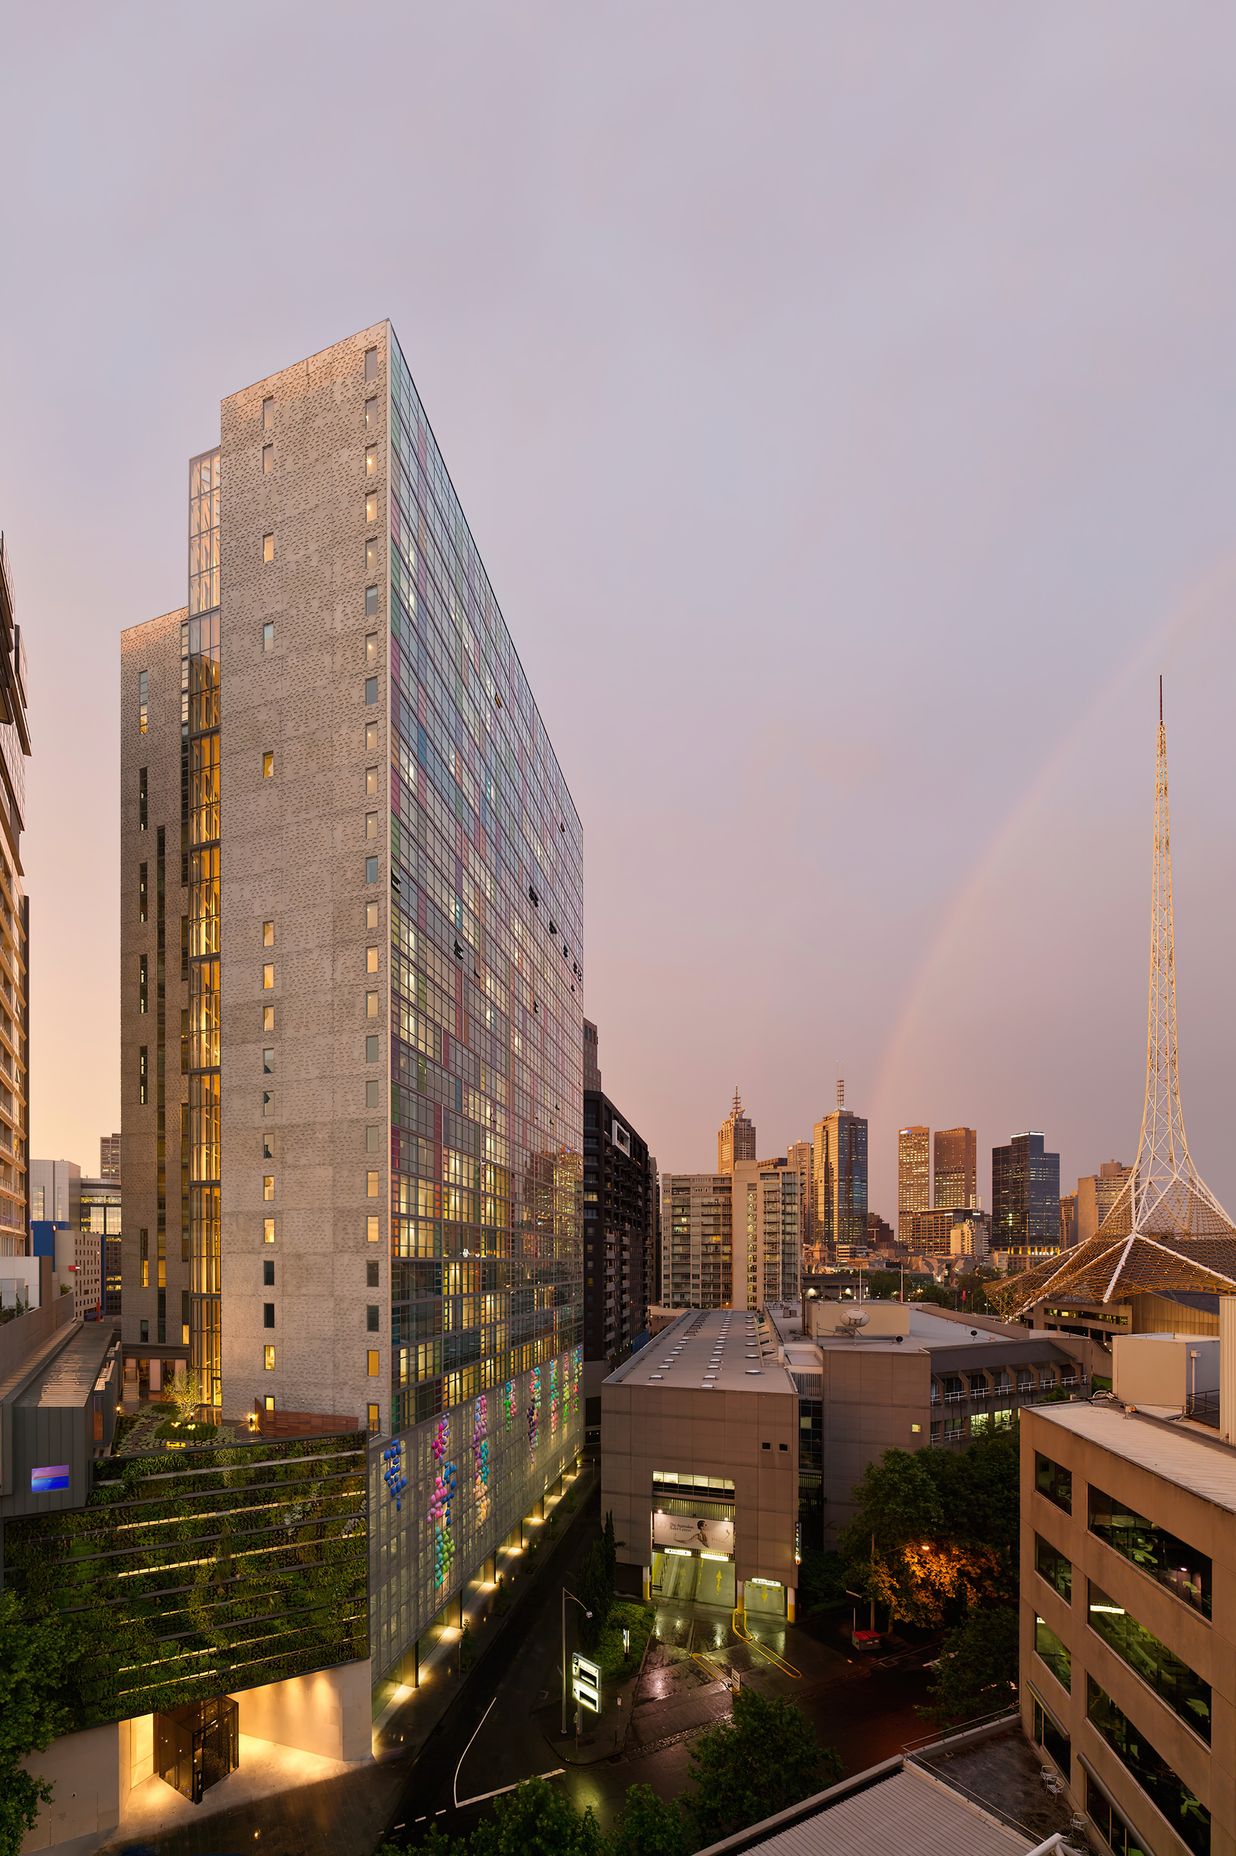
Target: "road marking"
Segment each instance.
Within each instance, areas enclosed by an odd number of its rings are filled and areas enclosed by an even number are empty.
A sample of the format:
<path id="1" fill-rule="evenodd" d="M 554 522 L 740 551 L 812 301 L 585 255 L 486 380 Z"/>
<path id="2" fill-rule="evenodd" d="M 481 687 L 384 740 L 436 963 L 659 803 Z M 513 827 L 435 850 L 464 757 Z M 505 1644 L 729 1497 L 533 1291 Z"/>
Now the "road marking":
<path id="1" fill-rule="evenodd" d="M 490 1800 L 513 1790 L 529 1780 L 521 1779 L 495 1789 L 458 1802 L 456 1807 L 461 1810 Z M 548 1780 L 565 1775 L 565 1768 L 559 1767 L 529 1777 Z"/>
<path id="2" fill-rule="evenodd" d="M 458 1778 L 465 1759 L 488 1716 L 496 1702 L 497 1696 L 496 1691 L 464 1749 L 461 1755 L 455 1771 L 453 1783 L 453 1800 L 456 1810 L 461 1806 L 458 1797 Z"/>

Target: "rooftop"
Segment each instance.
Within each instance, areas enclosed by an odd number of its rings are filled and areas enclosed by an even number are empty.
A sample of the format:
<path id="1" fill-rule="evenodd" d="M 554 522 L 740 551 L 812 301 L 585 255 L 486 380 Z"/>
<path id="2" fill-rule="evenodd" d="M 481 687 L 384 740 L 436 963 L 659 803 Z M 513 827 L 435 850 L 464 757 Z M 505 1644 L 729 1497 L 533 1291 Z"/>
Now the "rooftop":
<path id="1" fill-rule="evenodd" d="M 862 1790 L 823 1808 L 813 1816 L 747 1848 L 757 1856 L 851 1856 L 860 1849 L 872 1856 L 901 1856 L 902 1852 L 914 1852 L 914 1856 L 1026 1856 L 1027 1840 L 916 1767 L 909 1764 Z"/>
<path id="2" fill-rule="evenodd" d="M 94 1390 L 109 1352 L 118 1342 L 118 1336 L 110 1323 L 83 1324 L 52 1356 L 17 1395 L 15 1403 L 20 1405 L 79 1409 L 85 1406 Z"/>
<path id="3" fill-rule="evenodd" d="M 663 1385 L 668 1388 L 739 1390 L 795 1394 L 793 1378 L 779 1357 L 777 1334 L 767 1319 L 754 1311 L 724 1309 L 683 1312 L 644 1348 L 610 1374 L 606 1384 Z"/>
<path id="4" fill-rule="evenodd" d="M 1236 1450 L 1188 1421 L 1159 1420 L 1116 1404 L 1061 1403 L 1036 1408 L 1034 1418 L 1067 1429 L 1172 1484 L 1226 1511 L 1236 1513 Z"/>

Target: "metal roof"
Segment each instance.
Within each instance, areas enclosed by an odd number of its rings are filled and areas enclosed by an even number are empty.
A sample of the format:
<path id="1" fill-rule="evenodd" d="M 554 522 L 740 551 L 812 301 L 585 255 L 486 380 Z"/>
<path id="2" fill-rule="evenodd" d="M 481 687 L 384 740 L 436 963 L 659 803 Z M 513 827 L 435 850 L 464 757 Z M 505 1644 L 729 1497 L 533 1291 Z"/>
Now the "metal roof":
<path id="1" fill-rule="evenodd" d="M 749 1856 L 856 1856 L 941 1856 L 1026 1856 L 1032 1842 L 911 1764 L 879 1782 L 823 1808 L 819 1812 L 761 1842 L 745 1846 Z"/>
<path id="2" fill-rule="evenodd" d="M 1199 1434 L 1185 1423 L 1169 1423 L 1141 1415 L 1116 1404 L 1063 1403 L 1035 1407 L 1034 1419 L 1057 1425 L 1219 1508 L 1236 1514 L 1236 1450 L 1211 1434 Z"/>
<path id="3" fill-rule="evenodd" d="M 796 1393 L 794 1382 L 780 1355 L 776 1332 L 761 1313 L 738 1309 L 686 1311 L 608 1377 L 606 1384 L 652 1386 L 665 1389 L 748 1391 L 777 1394 Z"/>

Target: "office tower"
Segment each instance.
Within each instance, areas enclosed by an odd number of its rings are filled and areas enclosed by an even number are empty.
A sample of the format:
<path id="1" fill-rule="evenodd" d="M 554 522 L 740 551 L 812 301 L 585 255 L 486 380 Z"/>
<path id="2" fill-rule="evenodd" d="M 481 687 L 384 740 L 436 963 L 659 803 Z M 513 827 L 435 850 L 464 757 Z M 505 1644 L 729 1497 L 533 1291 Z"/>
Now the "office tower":
<path id="1" fill-rule="evenodd" d="M 867 1233 L 868 1157 L 868 1122 L 844 1107 L 844 1080 L 837 1080 L 837 1108 L 814 1126 L 813 1170 L 816 1195 L 816 1223 L 818 1241 L 828 1261 L 842 1261 L 865 1252 Z"/>
<path id="2" fill-rule="evenodd" d="M 660 1302 L 671 1308 L 714 1308 L 730 1306 L 732 1287 L 732 1174 L 663 1175 L 661 1180 L 662 1254 Z"/>
<path id="3" fill-rule="evenodd" d="M 1060 1241 L 1059 1155 L 1046 1152 L 1042 1133 L 1030 1132 L 1013 1136 L 1009 1143 L 992 1149 L 992 1248 L 1009 1253 L 1014 1266 L 1058 1252 Z"/>
<path id="4" fill-rule="evenodd" d="M 898 1237 L 903 1241 L 911 1214 L 932 1207 L 931 1182 L 930 1130 L 927 1126 L 913 1125 L 899 1130 L 898 1139 Z"/>
<path id="5" fill-rule="evenodd" d="M 1086 1241 L 1095 1235 L 1103 1221 L 1116 1203 L 1125 1184 L 1132 1172 L 1132 1167 L 1115 1160 L 1102 1162 L 1098 1174 L 1078 1177 L 1076 1195 L 1076 1242 Z"/>
<path id="6" fill-rule="evenodd" d="M 119 1131 L 100 1137 L 100 1179 L 118 1182 L 121 1180 L 121 1137 Z"/>
<path id="7" fill-rule="evenodd" d="M 802 1182 L 798 1167 L 791 1167 L 785 1158 L 768 1161 L 740 1161 L 734 1166 L 732 1196 L 732 1285 L 729 1304 L 735 1308 L 756 1309 L 796 1299 L 800 1295 L 803 1251 Z"/>
<path id="8" fill-rule="evenodd" d="M 718 1173 L 732 1172 L 735 1162 L 742 1160 L 754 1160 L 756 1156 L 756 1128 L 743 1111 L 739 1092 L 736 1086 L 731 1112 L 718 1131 Z"/>
<path id="9" fill-rule="evenodd" d="M 384 1675 L 577 1454 L 582 1429 L 582 847 L 580 821 L 396 338 L 385 321 L 222 400 L 218 443 L 189 462 L 187 606 L 124 634 L 122 646 L 122 1028 L 126 1362 L 146 1359 L 148 1378 L 187 1358 L 207 1407 L 277 1434 L 358 1426 L 387 1441 L 387 1485 L 371 1457 L 374 1673 Z M 458 1474 L 446 1517 L 434 1495 L 442 1462 Z"/>
<path id="10" fill-rule="evenodd" d="M 1060 1200 L 1060 1246 L 1062 1250 L 1069 1248 L 1077 1242 L 1078 1228 L 1079 1195 L 1075 1192 L 1067 1195 L 1062 1194 Z"/>
<path id="11" fill-rule="evenodd" d="M 962 1209 L 977 1205 L 977 1136 L 974 1128 L 959 1127 L 936 1131 L 934 1138 L 934 1204 L 943 1208 Z"/>
<path id="12" fill-rule="evenodd" d="M 81 1170 L 77 1164 L 63 1159 L 55 1160 L 33 1159 L 29 1166 L 31 1220 L 69 1226 L 76 1226 L 79 1211 Z"/>
<path id="13" fill-rule="evenodd" d="M 0 1034 L 6 1050 L 0 1085 L 0 1258 L 26 1256 L 29 1246 L 28 1136 L 29 1006 L 29 903 L 24 891 L 21 846 L 25 807 L 25 759 L 30 752 L 27 712 L 25 651 L 20 626 L 16 623 L 11 559 L 4 536 L 0 531 L 0 777 L 3 781 L 0 889 L 0 954 L 6 974 L 0 990 Z"/>
<path id="14" fill-rule="evenodd" d="M 122 1231 L 121 1186 L 119 1179 L 82 1177 L 79 1182 L 79 1236 L 77 1263 L 77 1286 L 81 1291 L 80 1313 L 95 1311 L 100 1318 L 116 1319 L 121 1315 L 122 1295 Z"/>
<path id="15" fill-rule="evenodd" d="M 586 1404 L 596 1400 L 595 1412 L 585 1414 L 589 1422 L 599 1423 L 600 1384 L 605 1375 L 629 1355 L 637 1338 L 646 1331 L 649 1305 L 656 1300 L 657 1191 L 655 1162 L 642 1138 L 602 1089 L 596 1026 L 584 1020 L 585 1087 L 584 1092 L 583 1231 L 584 1255 L 584 1380 Z"/>
<path id="16" fill-rule="evenodd" d="M 815 1218 L 815 1198 L 812 1144 L 810 1140 L 802 1140 L 787 1145 L 786 1165 L 798 1174 L 801 1202 L 800 1220 L 802 1236 L 803 1268 L 815 1258 L 816 1237 Z"/>

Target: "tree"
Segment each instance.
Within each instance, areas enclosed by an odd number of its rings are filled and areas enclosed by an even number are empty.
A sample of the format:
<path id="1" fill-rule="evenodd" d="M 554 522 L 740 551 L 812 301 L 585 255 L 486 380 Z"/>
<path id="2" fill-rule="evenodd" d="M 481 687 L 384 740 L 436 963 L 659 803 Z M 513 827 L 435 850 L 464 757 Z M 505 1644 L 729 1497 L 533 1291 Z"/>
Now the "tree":
<path id="1" fill-rule="evenodd" d="M 677 1803 L 663 1801 L 647 1784 L 637 1784 L 628 1788 L 624 1805 L 606 1845 L 607 1856 L 690 1856 L 686 1822 Z"/>
<path id="2" fill-rule="evenodd" d="M 203 1402 L 198 1373 L 191 1369 L 173 1379 L 170 1389 L 170 1397 L 176 1411 L 178 1422 L 191 1425 L 196 1418 L 198 1410 Z"/>
<path id="3" fill-rule="evenodd" d="M 805 1548 L 799 1572 L 798 1601 L 802 1615 L 810 1617 L 844 1604 L 846 1598 L 847 1572 L 843 1556 L 833 1549 Z"/>
<path id="4" fill-rule="evenodd" d="M 689 1761 L 696 1789 L 686 1803 L 698 1846 L 704 1846 L 736 1832 L 795 1803 L 841 1778 L 841 1760 L 835 1749 L 822 1747 L 806 1717 L 793 1703 L 745 1688 L 735 1693 L 731 1719 L 708 1731 L 697 1743 Z"/>
<path id="5" fill-rule="evenodd" d="M 611 1596 L 615 1589 L 617 1561 L 615 1532 L 612 1511 L 606 1510 L 602 1536 L 606 1574 Z"/>
<path id="6" fill-rule="evenodd" d="M 1015 1607 L 1005 1605 L 972 1611 L 963 1624 L 948 1634 L 934 1676 L 930 1709 L 924 1711 L 941 1724 L 970 1720 L 1012 1702 L 1018 1676 L 1019 1614 Z"/>
<path id="7" fill-rule="evenodd" d="M 63 1621 L 57 1617 L 27 1619 L 13 1590 L 0 1590 L 0 1856 L 17 1856 L 25 1836 L 35 1826 L 40 1805 L 51 1801 L 51 1784 L 29 1774 L 21 1763 L 28 1754 L 45 1749 L 69 1725 L 67 1711 L 57 1699 L 68 1652 Z"/>
<path id="8" fill-rule="evenodd" d="M 613 1602 L 613 1587 L 608 1574 L 604 1541 L 599 1539 L 593 1542 L 586 1557 L 580 1579 L 578 1596 L 589 1616 L 581 1615 L 579 1619 L 580 1639 L 590 1655 L 596 1650 Z"/>
<path id="9" fill-rule="evenodd" d="M 590 1806 L 578 1816 L 565 1792 L 537 1777 L 523 1783 L 497 1800 L 492 1814 L 475 1827 L 467 1846 L 469 1856 L 529 1856 L 529 1852 L 544 1852 L 544 1856 L 604 1856 L 603 1840 Z"/>

